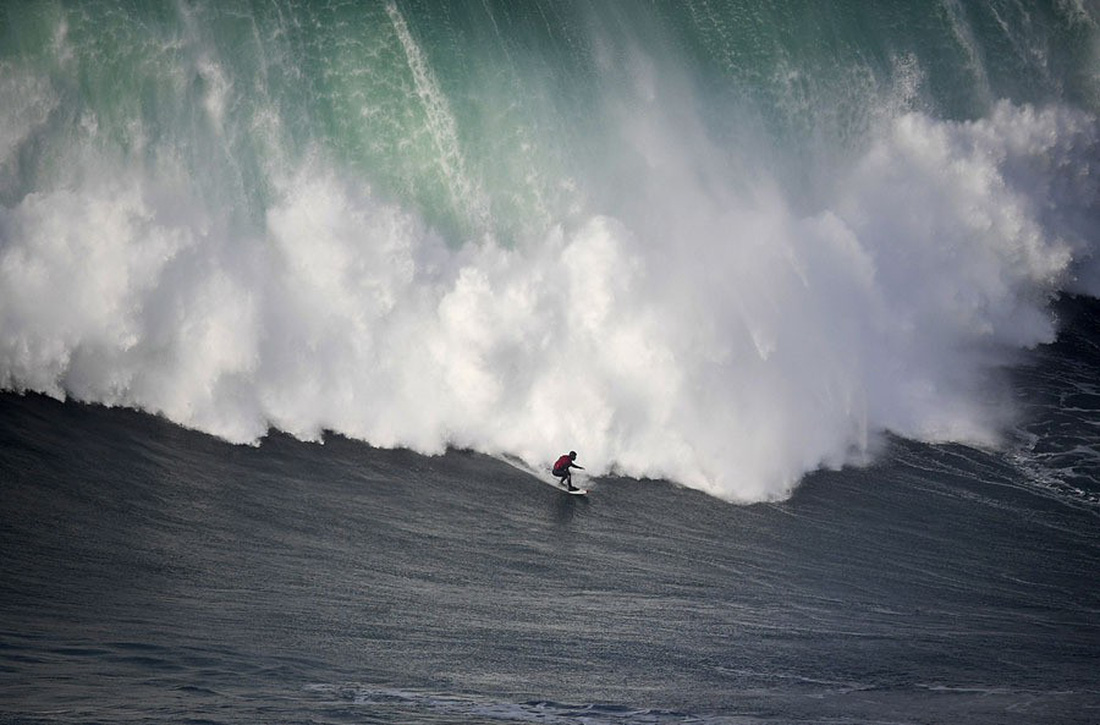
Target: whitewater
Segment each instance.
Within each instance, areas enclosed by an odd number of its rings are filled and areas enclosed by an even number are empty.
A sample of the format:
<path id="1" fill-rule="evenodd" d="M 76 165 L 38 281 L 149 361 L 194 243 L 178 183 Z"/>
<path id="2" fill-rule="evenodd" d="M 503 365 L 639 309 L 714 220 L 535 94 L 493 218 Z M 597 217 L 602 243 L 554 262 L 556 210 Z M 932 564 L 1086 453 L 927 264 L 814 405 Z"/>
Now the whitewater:
<path id="1" fill-rule="evenodd" d="M 450 448 L 517 456 L 535 467 L 574 447 L 590 472 L 669 480 L 739 503 L 786 498 L 807 472 L 873 462 L 886 432 L 913 440 L 997 447 L 1010 437 L 1018 414 L 1001 372 L 1059 330 L 1050 303 L 1063 293 L 1100 294 L 1095 251 L 1100 177 L 1095 66 L 1098 17 L 1075 3 L 938 5 L 924 13 L 900 5 L 804 7 L 801 22 L 778 6 L 698 1 L 689 3 L 371 4 L 363 5 L 178 3 L 154 9 L 108 3 L 6 7 L 0 44 L 0 377 L 2 389 L 142 410 L 234 443 L 256 444 L 275 430 L 312 442 L 337 434 L 376 446 L 439 454 Z"/>

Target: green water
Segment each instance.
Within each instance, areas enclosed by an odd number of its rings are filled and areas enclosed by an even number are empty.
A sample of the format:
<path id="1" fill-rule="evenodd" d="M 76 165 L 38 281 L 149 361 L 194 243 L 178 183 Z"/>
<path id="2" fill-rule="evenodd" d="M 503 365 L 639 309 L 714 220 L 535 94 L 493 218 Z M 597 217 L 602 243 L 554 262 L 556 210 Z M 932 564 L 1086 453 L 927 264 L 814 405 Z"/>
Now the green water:
<path id="1" fill-rule="evenodd" d="M 778 170 L 787 185 L 810 192 L 825 170 L 846 160 L 879 118 L 915 109 L 952 119 L 980 118 L 1002 97 L 1018 103 L 1064 102 L 1096 110 L 1095 19 L 1070 3 L 694 2 L 543 2 L 7 3 L 3 11 L 0 53 L 5 76 L 32 75 L 46 94 L 49 121 L 5 160 L 5 198 L 10 201 L 44 184 L 71 182 L 67 148 L 94 145 L 123 164 L 182 169 L 213 207 L 259 222 L 283 178 L 314 154 L 364 180 L 379 192 L 417 208 L 454 242 L 482 238 L 513 242 L 593 211 L 614 212 L 647 162 L 623 131 L 633 118 L 646 117 L 706 138 L 709 146 L 749 169 L 763 165 Z"/>

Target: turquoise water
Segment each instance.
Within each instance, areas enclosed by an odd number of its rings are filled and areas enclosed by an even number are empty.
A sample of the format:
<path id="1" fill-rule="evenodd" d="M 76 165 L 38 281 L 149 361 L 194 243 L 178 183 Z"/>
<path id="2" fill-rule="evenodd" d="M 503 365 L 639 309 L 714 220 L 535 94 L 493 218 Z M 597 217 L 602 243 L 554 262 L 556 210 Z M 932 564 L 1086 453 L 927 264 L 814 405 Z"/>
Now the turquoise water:
<path id="1" fill-rule="evenodd" d="M 567 217 L 571 204 L 609 193 L 599 169 L 609 163 L 630 164 L 632 151 L 620 136 L 629 115 L 694 115 L 702 127 L 676 130 L 703 135 L 733 156 L 755 141 L 771 145 L 768 163 L 825 154 L 828 165 L 849 160 L 881 115 L 915 110 L 954 120 L 980 120 L 1003 98 L 1018 104 L 1064 103 L 1096 111 L 1095 18 L 1070 4 L 846 3 L 533 3 L 282 3 L 154 4 L 98 3 L 14 5 L 6 10 L 4 55 L 10 83 L 30 74 L 47 97 L 11 98 L 11 105 L 52 106 L 53 128 L 37 128 L 42 141 L 102 146 L 132 163 L 162 154 L 178 155 L 189 173 L 204 173 L 235 202 L 250 201 L 255 214 L 273 201 L 261 192 L 312 152 L 384 189 L 459 235 L 540 232 Z M 31 154 L 27 171 L 47 172 L 49 153 Z M 586 186 L 577 199 L 557 188 L 569 179 Z M 15 194 L 34 188 L 34 175 L 26 174 Z"/>
<path id="2" fill-rule="evenodd" d="M 373 444 L 436 452 L 451 446 L 514 454 L 536 465 L 558 448 L 583 448 L 595 470 L 669 478 L 731 500 L 782 499 L 808 470 L 871 461 L 883 431 L 924 440 L 998 445 L 1015 416 L 994 372 L 1022 350 L 1053 339 L 1057 324 L 1047 305 L 1059 292 L 1096 293 L 1097 16 L 1075 3 L 430 3 L 86 3 L 7 3 L 0 18 L 0 365 L 5 388 L 139 408 L 235 442 L 254 442 L 273 428 L 313 440 L 329 429 Z"/>

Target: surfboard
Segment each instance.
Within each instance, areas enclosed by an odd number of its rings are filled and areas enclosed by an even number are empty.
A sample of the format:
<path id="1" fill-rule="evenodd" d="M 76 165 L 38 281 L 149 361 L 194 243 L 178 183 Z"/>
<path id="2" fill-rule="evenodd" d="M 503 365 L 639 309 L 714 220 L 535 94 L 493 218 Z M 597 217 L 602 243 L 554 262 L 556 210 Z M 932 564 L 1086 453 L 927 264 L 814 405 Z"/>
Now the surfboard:
<path id="1" fill-rule="evenodd" d="M 586 489 L 576 488 L 573 490 L 569 490 L 559 485 L 554 486 L 561 491 L 569 495 L 585 496 L 590 492 Z"/>
<path id="2" fill-rule="evenodd" d="M 557 478 L 552 476 L 549 470 L 543 471 L 539 469 L 533 468 L 520 459 L 508 454 L 501 454 L 493 456 L 502 461 L 544 483 L 551 486 L 559 491 L 568 495 L 579 496 L 585 496 L 589 493 L 588 489 L 578 487 L 576 490 L 570 491 L 560 484 Z"/>

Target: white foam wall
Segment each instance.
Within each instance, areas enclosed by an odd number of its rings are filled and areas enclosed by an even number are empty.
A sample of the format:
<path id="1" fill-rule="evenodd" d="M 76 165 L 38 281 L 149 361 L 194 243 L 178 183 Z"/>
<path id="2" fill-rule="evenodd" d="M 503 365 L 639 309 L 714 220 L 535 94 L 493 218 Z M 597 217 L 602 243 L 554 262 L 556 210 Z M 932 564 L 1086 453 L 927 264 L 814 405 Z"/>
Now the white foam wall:
<path id="1" fill-rule="evenodd" d="M 619 191 L 638 197 L 613 217 L 596 209 L 512 249 L 488 242 L 450 246 L 416 214 L 318 153 L 271 176 L 272 200 L 261 223 L 243 232 L 174 160 L 139 166 L 77 144 L 57 151 L 71 172 L 0 207 L 0 379 L 5 387 L 147 410 L 238 443 L 256 442 L 272 427 L 315 441 L 328 429 L 376 444 L 438 453 L 450 445 L 517 454 L 536 466 L 573 447 L 588 470 L 668 478 L 734 501 L 780 498 L 810 469 L 867 460 L 881 431 L 931 440 L 994 444 L 1010 413 L 1004 398 L 990 397 L 989 375 L 1021 349 L 1053 339 L 1056 328 L 1046 304 L 1060 288 L 1096 292 L 1095 247 L 1097 130 L 1093 117 L 1062 108 L 1037 109 L 1001 103 L 989 117 L 972 123 L 945 122 L 914 112 L 887 119 L 852 163 L 831 180 L 821 209 L 797 213 L 781 186 L 764 175 L 748 183 L 721 159 L 699 126 L 655 117 L 624 124 L 623 133 L 647 170 Z M 44 96 L 10 112 L 25 137 L 49 116 L 37 108 L 55 102 Z M 4 145 L 6 169 L 19 143 Z"/>

